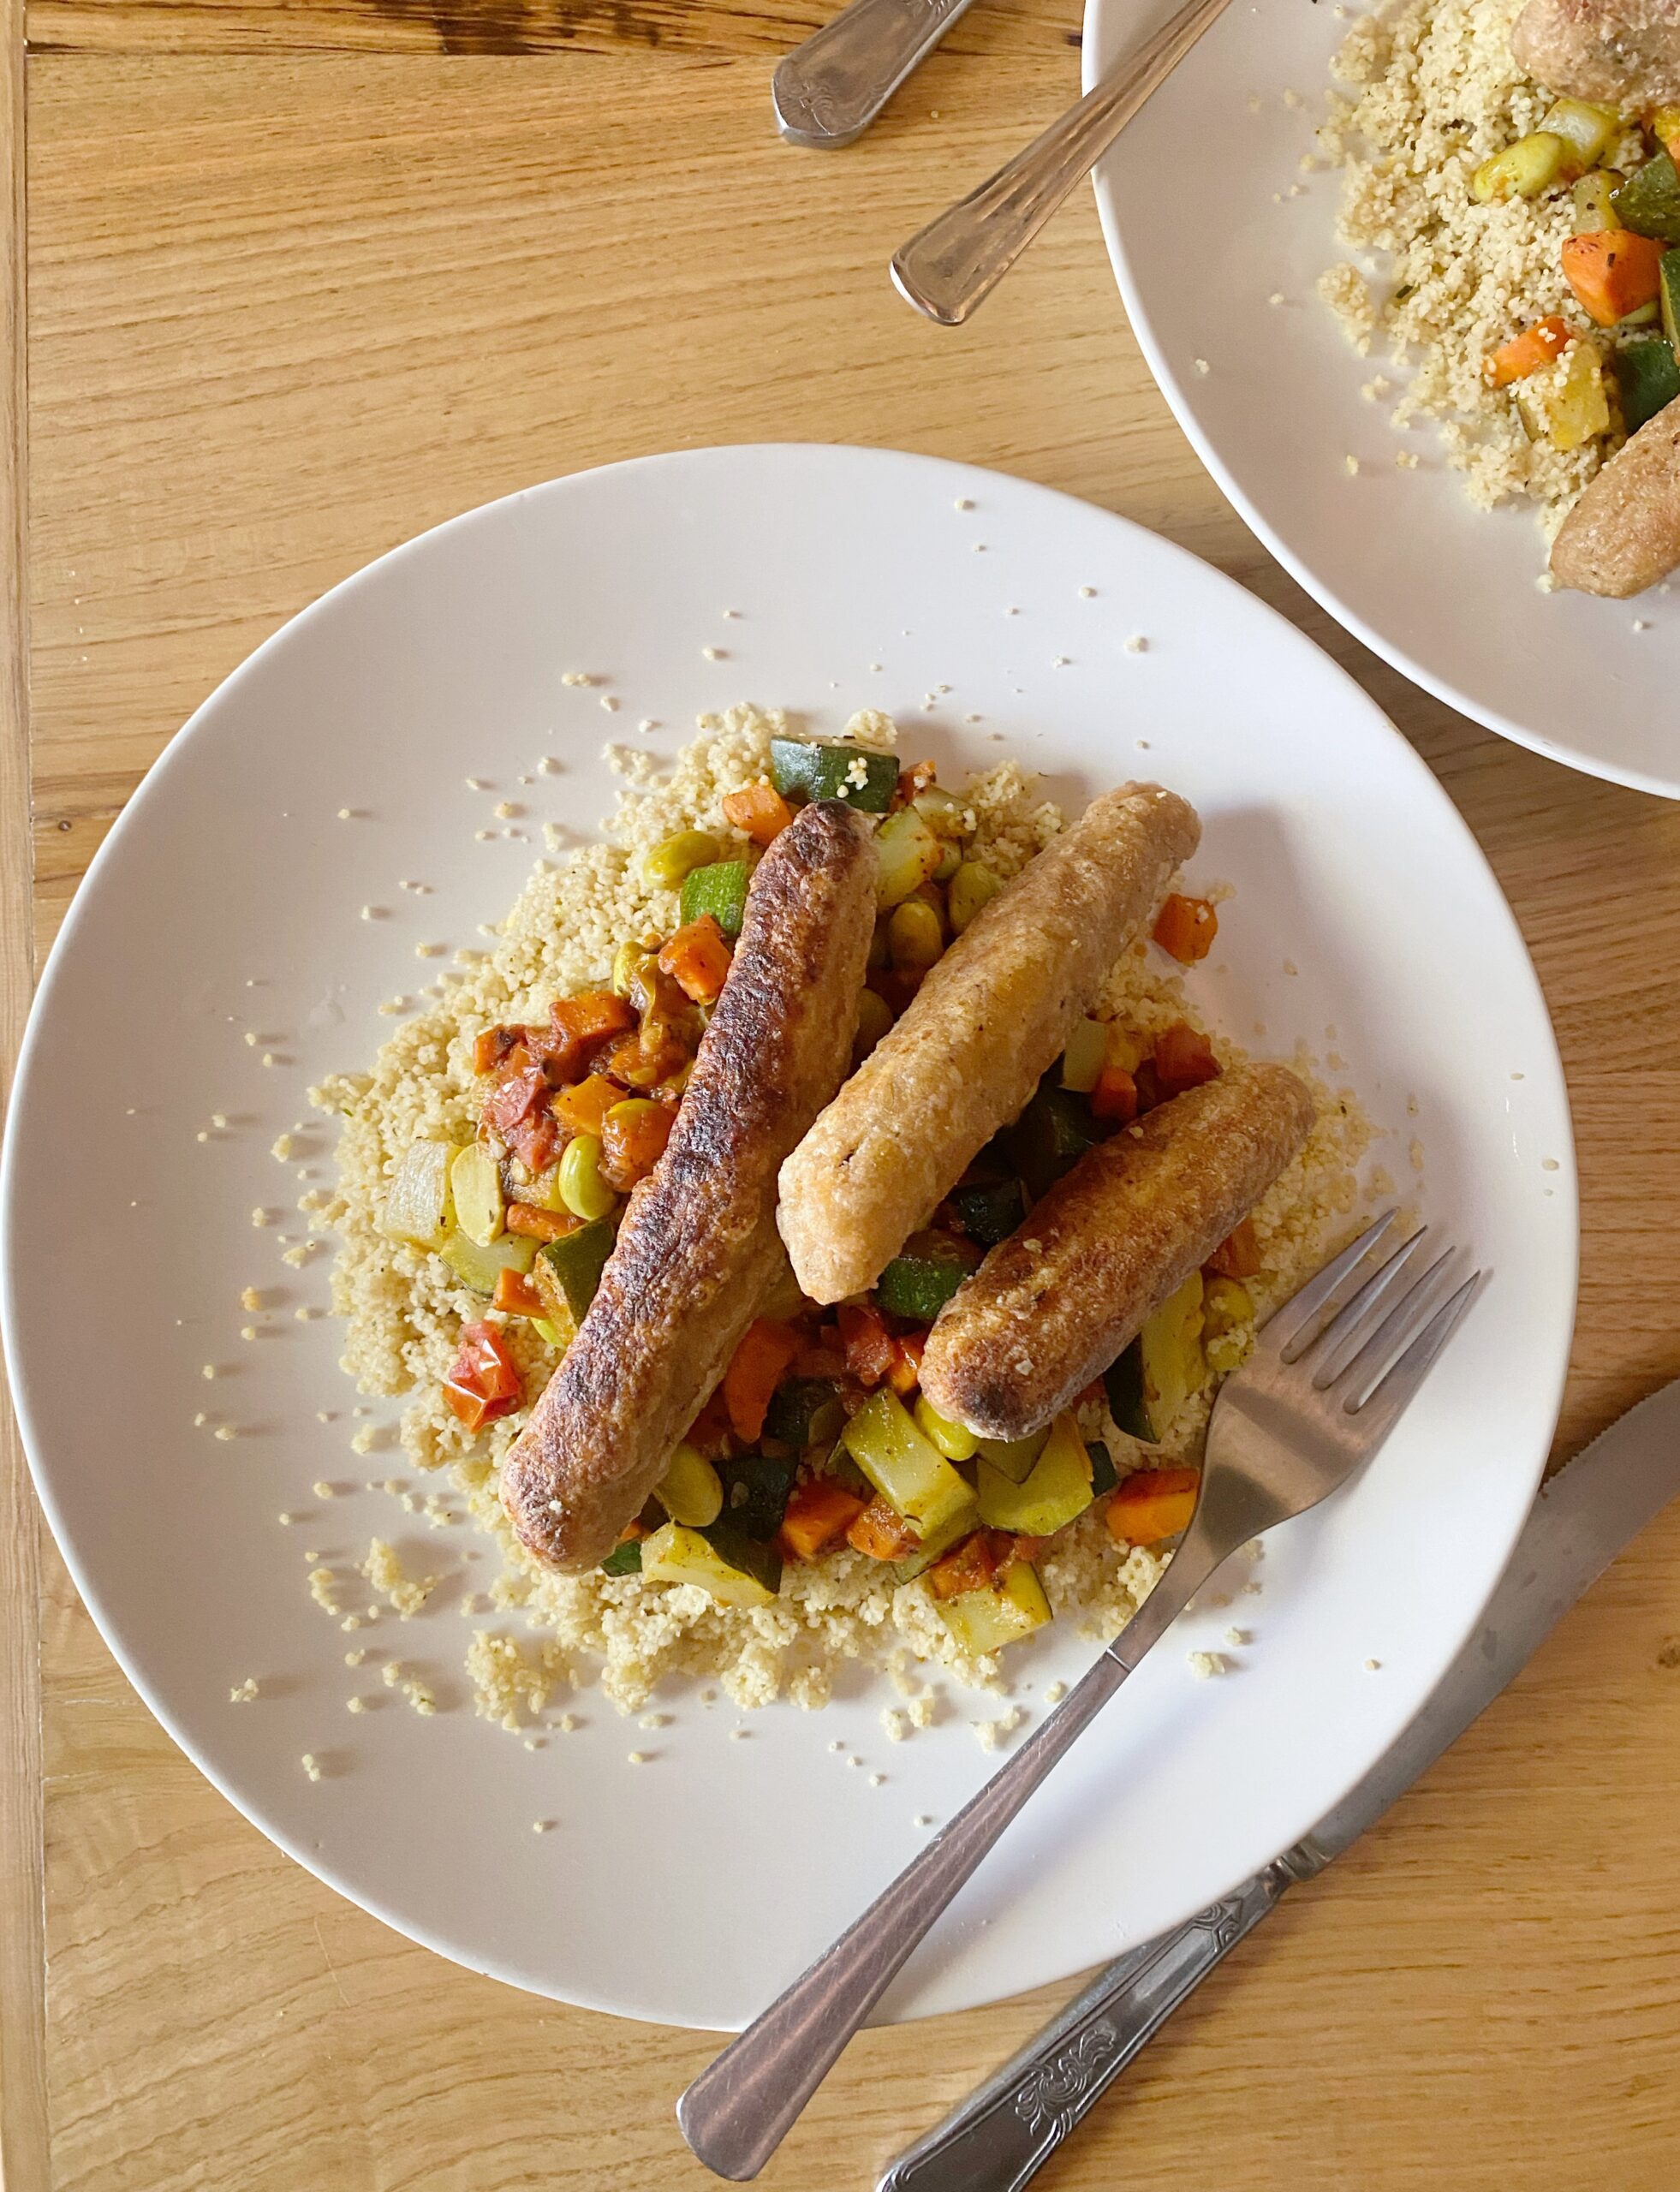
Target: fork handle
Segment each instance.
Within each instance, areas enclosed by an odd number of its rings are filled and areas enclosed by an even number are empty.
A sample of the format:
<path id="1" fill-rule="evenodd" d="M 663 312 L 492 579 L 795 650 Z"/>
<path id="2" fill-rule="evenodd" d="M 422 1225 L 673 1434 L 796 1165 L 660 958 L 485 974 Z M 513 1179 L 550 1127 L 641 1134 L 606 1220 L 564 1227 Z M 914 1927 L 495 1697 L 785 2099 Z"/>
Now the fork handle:
<path id="1" fill-rule="evenodd" d="M 1020 2192 L 1169 2017 L 1222 1960 L 1272 1909 L 1296 1877 L 1281 1860 L 1180 1927 L 1123 1956 L 1105 1969 L 1031 2040 L 934 2128 L 897 2157 L 880 2178 L 878 2192 Z"/>
<path id="2" fill-rule="evenodd" d="M 1212 1571 L 1193 1533 L 1131 1622 L 1056 1710 L 851 1927 L 692 2083 L 677 2105 L 678 2124 L 693 2152 L 713 2172 L 736 2182 L 756 2177 L 888 1985 L 1028 1800 Z"/>
<path id="3" fill-rule="evenodd" d="M 849 4 L 779 63 L 772 80 L 772 98 L 778 128 L 785 140 L 807 148 L 840 147 L 855 140 L 873 122 L 891 96 L 971 3 L 971 0 L 851 0 Z"/>

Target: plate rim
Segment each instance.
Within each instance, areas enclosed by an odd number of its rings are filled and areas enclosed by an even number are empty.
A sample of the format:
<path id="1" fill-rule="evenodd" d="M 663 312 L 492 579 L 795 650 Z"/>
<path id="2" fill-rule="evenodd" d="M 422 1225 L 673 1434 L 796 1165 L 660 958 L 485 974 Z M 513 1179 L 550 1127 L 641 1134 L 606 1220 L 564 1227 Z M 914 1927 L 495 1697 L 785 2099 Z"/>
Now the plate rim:
<path id="1" fill-rule="evenodd" d="M 1564 1129 L 1552 1188 L 1564 1200 L 1569 1269 L 1552 1373 L 1542 1389 L 1546 1438 L 1531 1464 L 1533 1489 L 1541 1480 L 1566 1383 L 1580 1279 L 1580 1205 L 1572 1106 L 1555 1029 L 1525 937 L 1487 855 L 1433 770 L 1349 670 L 1288 617 L 1217 565 L 1133 519 L 1099 503 L 994 467 L 875 444 L 788 441 L 711 444 L 654 452 L 555 476 L 453 514 L 371 557 L 285 619 L 207 693 L 164 744 L 94 854 L 40 969 L 19 1051 L 0 1144 L 0 1347 L 31 1481 L 60 1555 L 86 1611 L 129 1685 L 176 1748 L 253 1828 L 334 1891 L 401 1934 L 456 1964 L 549 1998 L 604 2014 L 670 2026 L 669 2018 L 604 1998 L 581 1981 L 558 1995 L 487 1966 L 440 1940 L 422 1921 L 394 1913 L 378 1893 L 349 1883 L 337 1867 L 242 1800 L 234 1784 L 188 1733 L 162 1692 L 139 1670 L 68 1531 L 63 1530 L 50 1463 L 37 1461 L 39 1437 L 19 1348 L 15 1277 L 21 1265 L 14 1183 L 23 1144 L 15 1128 L 51 1021 L 51 998 L 73 952 L 112 844 L 144 823 L 153 792 L 207 716 L 294 630 L 438 534 L 466 529 L 513 505 L 605 474 L 684 468 L 764 455 L 817 454 L 888 468 L 910 464 L 955 484 L 1003 480 L 1010 491 L 1075 506 L 1150 542 L 1149 552 L 1190 564 L 1313 652 L 1390 742 L 1396 761 L 1433 795 L 1442 821 L 1489 886 L 1526 974 Z M 1527 1506 L 1517 1513 L 1484 1596 L 1464 1610 L 1463 1642 L 1480 1617 L 1527 1518 Z M 1004 1992 L 973 1994 L 963 2006 L 984 2006 L 1056 1979 L 1028 1975 Z M 913 2006 L 892 2020 L 907 2023 L 950 2012 L 951 2004 Z"/>
<path id="2" fill-rule="evenodd" d="M 1123 238 L 1117 194 L 1104 158 L 1093 169 L 1092 182 L 1105 250 L 1130 329 L 1154 381 L 1200 463 L 1249 531 L 1290 576 L 1343 630 L 1415 685 L 1494 735 L 1575 772 L 1670 801 L 1680 801 L 1680 772 L 1671 777 L 1603 761 L 1527 728 L 1498 709 L 1475 702 L 1345 605 L 1330 580 L 1321 579 L 1240 487 L 1200 423 L 1195 404 L 1156 340 L 1153 323 L 1142 303 Z M 1100 79 L 1096 62 L 1110 0 L 1084 0 L 1081 55 L 1081 90 L 1089 92 Z"/>

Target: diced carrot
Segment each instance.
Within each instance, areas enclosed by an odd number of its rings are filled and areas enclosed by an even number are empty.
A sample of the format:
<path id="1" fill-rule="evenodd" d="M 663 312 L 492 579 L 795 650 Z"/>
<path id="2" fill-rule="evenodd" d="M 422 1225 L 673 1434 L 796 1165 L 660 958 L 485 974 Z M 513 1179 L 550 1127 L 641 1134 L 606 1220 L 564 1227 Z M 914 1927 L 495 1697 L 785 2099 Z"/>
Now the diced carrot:
<path id="1" fill-rule="evenodd" d="M 1049 1539 L 1016 1534 L 1010 1539 L 1008 1551 L 999 1562 L 1000 1569 L 1006 1568 L 1016 1561 L 1034 1562 Z"/>
<path id="2" fill-rule="evenodd" d="M 1225 1277 L 1243 1281 L 1258 1274 L 1263 1267 L 1257 1233 L 1252 1219 L 1246 1217 L 1208 1260 L 1206 1268 Z"/>
<path id="3" fill-rule="evenodd" d="M 524 1039 L 525 1030 L 518 1026 L 499 1025 L 482 1031 L 475 1039 L 474 1049 L 474 1067 L 475 1073 L 481 1075 L 493 1071 Z"/>
<path id="4" fill-rule="evenodd" d="M 637 1013 L 628 999 L 611 992 L 588 992 L 556 1001 L 551 1008 L 551 1020 L 557 1032 L 584 1046 L 593 1046 L 609 1037 L 634 1028 L 637 1023 Z"/>
<path id="5" fill-rule="evenodd" d="M 865 1507 L 846 1529 L 847 1542 L 857 1550 L 884 1562 L 902 1559 L 917 1549 L 920 1541 L 914 1531 L 879 1494 Z"/>
<path id="6" fill-rule="evenodd" d="M 721 804 L 726 819 L 757 844 L 766 846 L 793 820 L 792 811 L 784 798 L 768 782 L 760 782 L 725 795 Z"/>
<path id="7" fill-rule="evenodd" d="M 1582 307 L 1597 325 L 1608 328 L 1659 295 L 1662 243 L 1627 229 L 1589 233 L 1570 237 L 1562 247 L 1562 271 Z"/>
<path id="8" fill-rule="evenodd" d="M 592 1074 L 585 1080 L 560 1092 L 552 1103 L 552 1111 L 562 1125 L 575 1133 L 600 1136 L 607 1111 L 625 1098 L 623 1089 L 617 1083 L 599 1074 Z"/>
<path id="9" fill-rule="evenodd" d="M 997 1574 L 1001 1557 L 1011 1543 L 1007 1534 L 980 1529 L 962 1541 L 926 1570 L 926 1581 L 936 1599 L 945 1600 L 974 1589 L 989 1587 Z"/>
<path id="10" fill-rule="evenodd" d="M 771 1395 L 798 1350 L 798 1337 L 789 1325 L 762 1318 L 754 1321 L 737 1346 L 722 1383 L 730 1424 L 736 1436 L 750 1446 L 760 1438 Z"/>
<path id="11" fill-rule="evenodd" d="M 629 1113 L 617 1107 L 605 1120 L 601 1133 L 602 1146 L 601 1170 L 611 1185 L 625 1194 L 653 1170 L 663 1154 L 676 1117 L 674 1106 L 638 1100 Z"/>
<path id="12" fill-rule="evenodd" d="M 506 1231 L 545 1242 L 560 1239 L 579 1228 L 581 1221 L 569 1212 L 546 1209 L 515 1201 L 507 1204 L 503 1220 Z M 540 1308 L 533 1313 L 544 1313 Z"/>
<path id="13" fill-rule="evenodd" d="M 1180 1468 L 1140 1471 L 1125 1479 L 1109 1499 L 1105 1518 L 1111 1534 L 1120 1544 L 1148 1546 L 1183 1531 L 1189 1525 L 1195 1507 L 1200 1479 L 1195 1469 Z"/>
<path id="14" fill-rule="evenodd" d="M 1211 902 L 1174 893 L 1165 900 L 1153 930 L 1154 941 L 1181 963 L 1190 964 L 1206 958 L 1218 933 L 1218 915 Z"/>
<path id="15" fill-rule="evenodd" d="M 676 932 L 658 954 L 658 966 L 676 980 L 688 998 L 698 1003 L 712 1003 L 720 992 L 730 965 L 730 949 L 715 917 L 708 913 Z"/>
<path id="16" fill-rule="evenodd" d="M 777 1539 L 785 1557 L 810 1560 L 857 1521 L 869 1503 L 831 1476 L 814 1476 L 795 1488 L 785 1510 Z"/>
<path id="17" fill-rule="evenodd" d="M 934 783 L 937 775 L 937 765 L 932 759 L 925 759 L 900 771 L 897 789 L 907 802 Z"/>
<path id="18" fill-rule="evenodd" d="M 894 1341 L 880 1313 L 869 1305 L 849 1305 L 840 1307 L 837 1320 L 848 1370 L 866 1386 L 875 1387 L 890 1375 L 895 1359 Z"/>
<path id="19" fill-rule="evenodd" d="M 887 1373 L 887 1382 L 893 1391 L 903 1397 L 914 1390 L 920 1383 L 921 1362 L 926 1343 L 926 1335 L 919 1331 L 895 1336 L 892 1343 L 894 1353 L 892 1363 Z"/>
<path id="20" fill-rule="evenodd" d="M 1093 1115 L 1099 1119 L 1125 1124 L 1136 1118 L 1139 1109 L 1139 1092 L 1135 1076 L 1123 1067 L 1105 1062 L 1088 1097 Z"/>
<path id="21" fill-rule="evenodd" d="M 627 1523 L 621 1532 L 617 1541 L 620 1545 L 629 1542 L 638 1542 L 646 1538 L 649 1534 L 647 1528 L 638 1517 Z"/>
<path id="22" fill-rule="evenodd" d="M 1533 325 L 1487 355 L 1483 363 L 1483 376 L 1492 388 L 1503 388 L 1532 373 L 1559 357 L 1573 338 L 1566 321 L 1553 314 Z"/>
<path id="23" fill-rule="evenodd" d="M 732 1442 L 727 1405 L 721 1384 L 713 1392 L 687 1431 L 686 1441 L 708 1459 L 717 1460 L 727 1453 Z"/>
<path id="24" fill-rule="evenodd" d="M 1163 1099 L 1167 1098 L 1218 1077 L 1220 1069 L 1207 1038 L 1188 1024 L 1181 1022 L 1167 1028 L 1156 1040 L 1152 1055 Z"/>
<path id="25" fill-rule="evenodd" d="M 545 1314 L 544 1302 L 525 1275 L 504 1266 L 498 1272 L 491 1305 L 498 1310 L 529 1318 L 541 1317 Z"/>

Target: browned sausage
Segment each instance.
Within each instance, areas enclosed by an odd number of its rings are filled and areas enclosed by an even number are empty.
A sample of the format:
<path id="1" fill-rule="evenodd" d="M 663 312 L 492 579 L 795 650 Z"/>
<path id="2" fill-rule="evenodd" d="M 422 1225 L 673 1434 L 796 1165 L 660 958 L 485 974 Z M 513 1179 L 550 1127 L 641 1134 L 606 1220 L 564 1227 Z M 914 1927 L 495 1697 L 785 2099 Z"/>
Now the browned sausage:
<path id="1" fill-rule="evenodd" d="M 1680 402 L 1675 402 L 1647 421 L 1594 476 L 1566 517 L 1552 545 L 1549 563 L 1554 577 L 1565 587 L 1615 599 L 1626 599 L 1659 581 L 1680 563 Z"/>
<path id="2" fill-rule="evenodd" d="M 720 1379 L 740 1339 L 787 1269 L 773 1218 L 777 1167 L 841 1082 L 849 1060 L 873 919 L 876 857 L 867 825 L 842 802 L 808 805 L 764 854 L 752 880 L 741 935 L 662 1159 L 633 1194 L 593 1302 L 503 1468 L 500 1496 L 523 1546 L 539 1560 L 569 1573 L 588 1570 L 608 1553 L 664 1474 L 670 1453 Z"/>
<path id="3" fill-rule="evenodd" d="M 814 1301 L 833 1303 L 868 1287 L 997 1130 L 1017 1116 L 1178 866 L 1195 850 L 1200 827 L 1192 807 L 1157 785 L 1131 784 L 1099 796 L 980 913 L 928 974 L 911 1004 L 783 1167 L 779 1223 L 801 1286 Z"/>
<path id="4" fill-rule="evenodd" d="M 1680 0 L 1528 0 L 1512 30 L 1511 49 L 1519 67 L 1551 91 L 1629 112 L 1680 102 Z"/>
<path id="5" fill-rule="evenodd" d="M 1147 1319 L 1231 1233 L 1302 1146 L 1315 1117 L 1313 1099 L 1300 1079 L 1282 1066 L 1240 1068 L 1175 1098 L 1091 1151 L 1036 1204 L 1015 1235 L 994 1248 L 943 1309 L 930 1334 L 921 1367 L 921 1390 L 934 1409 L 986 1438 L 1019 1439 L 1040 1428 L 1112 1362 Z"/>

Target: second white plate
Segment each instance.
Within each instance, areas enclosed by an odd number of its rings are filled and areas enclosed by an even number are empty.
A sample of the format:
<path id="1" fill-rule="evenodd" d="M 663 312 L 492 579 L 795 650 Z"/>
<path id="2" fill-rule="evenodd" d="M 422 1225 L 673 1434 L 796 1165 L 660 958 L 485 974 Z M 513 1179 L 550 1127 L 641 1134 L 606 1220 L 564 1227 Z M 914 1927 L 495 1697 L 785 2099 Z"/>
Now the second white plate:
<path id="1" fill-rule="evenodd" d="M 1097 170 L 1098 207 L 1124 304 L 1152 372 L 1196 451 L 1246 522 L 1298 581 L 1353 634 L 1427 691 L 1504 736 L 1586 772 L 1670 797 L 1680 797 L 1680 589 L 1622 603 L 1537 590 L 1546 551 L 1528 507 L 1484 514 L 1471 508 L 1429 432 L 1397 432 L 1359 390 L 1385 366 L 1357 355 L 1314 289 L 1324 269 L 1353 255 L 1334 234 L 1341 176 L 1300 168 L 1324 113 L 1330 60 L 1351 27 L 1347 9 L 1247 0 L 1223 15 L 1135 120 Z M 1087 88 L 1171 11 L 1166 0 L 1087 0 L 1082 64 Z M 1419 470 L 1396 468 L 1401 448 L 1421 454 Z"/>

